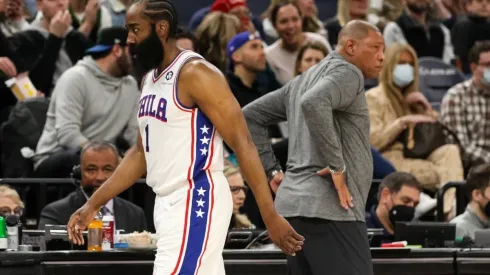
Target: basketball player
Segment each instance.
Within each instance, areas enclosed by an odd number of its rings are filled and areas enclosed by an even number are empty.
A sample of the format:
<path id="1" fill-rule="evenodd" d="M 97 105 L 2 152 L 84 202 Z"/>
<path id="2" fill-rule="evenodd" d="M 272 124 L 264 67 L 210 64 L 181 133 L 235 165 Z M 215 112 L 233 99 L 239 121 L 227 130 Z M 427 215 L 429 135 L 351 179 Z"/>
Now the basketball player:
<path id="1" fill-rule="evenodd" d="M 266 177 L 240 108 L 231 92 L 223 75 L 196 53 L 182 50 L 176 46 L 177 14 L 172 4 L 166 0 L 143 0 L 132 5 L 128 11 L 126 20 L 128 32 L 127 42 L 135 58 L 136 65 L 149 72 L 142 79 L 142 91 L 138 116 L 140 135 L 136 146 L 129 151 L 112 176 L 90 199 L 87 203 L 73 214 L 68 224 L 69 239 L 76 244 L 83 244 L 82 232 L 94 217 L 100 207 L 126 189 L 147 172 L 147 182 L 156 194 L 154 217 L 158 240 L 158 247 L 154 267 L 154 274 L 203 274 L 208 275 L 225 274 L 222 253 L 232 212 L 232 199 L 228 184 L 223 174 L 223 138 L 236 153 L 242 172 L 254 193 L 271 239 L 288 255 L 293 255 L 302 248 L 304 238 L 296 233 L 287 221 L 275 211 Z"/>

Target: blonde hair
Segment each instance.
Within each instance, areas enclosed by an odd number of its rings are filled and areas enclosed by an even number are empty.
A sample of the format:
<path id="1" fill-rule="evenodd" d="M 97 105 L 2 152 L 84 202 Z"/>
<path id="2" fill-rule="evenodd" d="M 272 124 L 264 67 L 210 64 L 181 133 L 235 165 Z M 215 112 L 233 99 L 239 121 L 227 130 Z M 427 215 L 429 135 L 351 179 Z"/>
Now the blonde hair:
<path id="1" fill-rule="evenodd" d="M 384 64 L 379 77 L 379 81 L 392 105 L 398 117 L 404 116 L 410 113 L 410 106 L 405 102 L 404 97 L 408 94 L 417 91 L 419 86 L 418 63 L 418 59 L 414 49 L 408 44 L 395 43 L 386 50 L 385 55 Z M 399 61 L 400 55 L 404 52 L 410 53 L 414 60 L 414 81 L 402 90 L 393 83 L 393 72 Z"/>
<path id="2" fill-rule="evenodd" d="M 240 173 L 240 172 L 239 168 L 231 165 L 228 165 L 224 167 L 224 174 L 226 178 L 227 178 L 238 173 Z"/>
<path id="3" fill-rule="evenodd" d="M 228 43 L 239 31 L 240 25 L 240 21 L 236 16 L 221 12 L 212 12 L 205 17 L 203 21 L 196 30 L 196 36 L 199 41 L 199 53 L 208 61 L 217 67 L 222 71 L 226 71 L 227 60 L 226 47 Z"/>
<path id="4" fill-rule="evenodd" d="M 11 199 L 21 207 L 24 208 L 24 203 L 22 202 L 18 193 L 15 189 L 12 188 L 8 185 L 2 184 L 4 185 L 0 185 L 0 197 L 7 197 Z"/>
<path id="5" fill-rule="evenodd" d="M 352 20 L 350 13 L 350 8 L 351 0 L 338 0 L 337 7 L 337 18 L 341 27 L 345 26 L 348 22 Z M 365 19 L 364 17 L 364 20 L 367 20 L 367 15 Z"/>

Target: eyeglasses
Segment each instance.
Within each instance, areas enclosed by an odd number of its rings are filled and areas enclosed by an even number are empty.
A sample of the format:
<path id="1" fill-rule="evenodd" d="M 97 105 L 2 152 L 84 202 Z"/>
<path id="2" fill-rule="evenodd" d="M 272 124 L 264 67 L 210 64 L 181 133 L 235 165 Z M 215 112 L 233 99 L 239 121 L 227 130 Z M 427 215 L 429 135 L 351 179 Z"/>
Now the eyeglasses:
<path id="1" fill-rule="evenodd" d="M 237 194 L 235 193 L 239 193 L 242 189 L 246 195 L 247 192 L 248 190 L 248 187 L 244 186 L 230 186 L 230 188 L 231 192 Z"/>
<path id="2" fill-rule="evenodd" d="M 0 216 L 5 217 L 9 215 L 13 215 L 22 216 L 24 212 L 24 208 L 20 207 L 20 206 L 14 209 L 12 209 L 6 206 L 2 207 L 0 207 Z"/>

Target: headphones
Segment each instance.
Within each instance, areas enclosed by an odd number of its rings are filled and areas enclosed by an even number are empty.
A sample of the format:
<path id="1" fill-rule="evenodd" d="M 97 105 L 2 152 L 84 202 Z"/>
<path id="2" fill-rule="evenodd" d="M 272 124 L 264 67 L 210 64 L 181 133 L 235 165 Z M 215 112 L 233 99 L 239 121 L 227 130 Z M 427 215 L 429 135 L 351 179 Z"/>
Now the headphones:
<path id="1" fill-rule="evenodd" d="M 75 179 L 76 180 L 81 180 L 81 166 L 79 165 L 75 165 L 72 169 L 71 178 Z"/>

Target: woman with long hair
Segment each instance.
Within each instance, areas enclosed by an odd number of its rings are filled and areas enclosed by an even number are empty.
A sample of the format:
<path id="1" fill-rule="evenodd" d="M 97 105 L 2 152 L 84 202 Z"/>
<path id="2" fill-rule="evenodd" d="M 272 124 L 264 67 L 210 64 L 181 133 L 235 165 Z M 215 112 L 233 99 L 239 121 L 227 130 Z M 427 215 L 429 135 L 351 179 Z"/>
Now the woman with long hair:
<path id="1" fill-rule="evenodd" d="M 301 47 L 307 43 L 315 41 L 323 44 L 331 52 L 331 48 L 327 40 L 322 36 L 316 33 L 304 32 L 302 28 L 302 23 L 301 10 L 296 4 L 290 3 L 286 3 L 275 6 L 271 12 L 271 19 L 274 26 L 280 37 L 276 42 L 266 48 L 265 51 L 266 57 L 268 62 L 275 74 L 278 81 L 283 85 L 294 78 L 295 64 L 298 53 Z"/>
<path id="2" fill-rule="evenodd" d="M 241 24 L 239 19 L 235 16 L 230 14 L 219 12 L 213 12 L 208 14 L 196 30 L 196 36 L 199 42 L 199 48 L 198 52 L 208 61 L 224 72 L 226 72 L 227 64 L 228 60 L 227 59 L 226 48 L 227 44 L 239 31 Z"/>
<path id="3" fill-rule="evenodd" d="M 409 127 L 421 123 L 433 123 L 437 120 L 438 116 L 423 95 L 418 90 L 419 79 L 417 55 L 411 46 L 403 44 L 394 44 L 386 50 L 384 66 L 380 74 L 378 86 L 370 90 L 366 94 L 371 124 L 370 135 L 371 144 L 387 159 L 394 165 L 397 171 L 411 173 L 420 181 L 424 189 L 434 192 L 450 181 L 461 181 L 465 178 L 459 148 L 453 144 L 446 144 L 436 149 L 425 159 L 406 158 L 403 151 L 404 145 L 399 140 L 400 135 Z M 449 190 L 446 194 L 444 200 L 444 213 L 448 215 L 452 208 L 456 190 Z"/>
<path id="4" fill-rule="evenodd" d="M 315 0 L 272 0 L 267 10 L 262 14 L 264 31 L 270 38 L 275 39 L 280 38 L 275 28 L 270 16 L 274 7 L 281 4 L 291 3 L 296 4 L 300 8 L 303 19 L 302 25 L 304 32 L 308 32 L 317 33 L 327 38 L 327 32 L 324 27 L 323 24 L 318 17 L 318 10 L 315 4 Z"/>
<path id="5" fill-rule="evenodd" d="M 329 54 L 328 50 L 322 43 L 316 42 L 312 42 L 305 45 L 301 48 L 299 52 L 296 60 L 295 71 L 295 75 L 300 75 L 311 67 L 317 64 Z"/>

